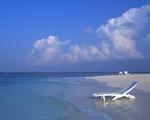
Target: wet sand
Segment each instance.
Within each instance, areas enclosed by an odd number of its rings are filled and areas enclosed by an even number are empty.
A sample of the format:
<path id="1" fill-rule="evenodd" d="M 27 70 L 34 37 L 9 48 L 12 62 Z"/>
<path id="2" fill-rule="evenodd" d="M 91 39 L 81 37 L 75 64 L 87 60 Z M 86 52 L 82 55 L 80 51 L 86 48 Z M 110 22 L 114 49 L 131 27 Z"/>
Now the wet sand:
<path id="1" fill-rule="evenodd" d="M 150 74 L 131 74 L 129 75 L 112 75 L 100 76 L 86 77 L 86 79 L 96 80 L 97 82 L 102 83 L 106 83 L 108 86 L 113 87 L 125 87 L 133 81 L 138 81 L 138 85 L 137 85 L 136 89 L 141 90 L 145 92 L 150 92 Z"/>

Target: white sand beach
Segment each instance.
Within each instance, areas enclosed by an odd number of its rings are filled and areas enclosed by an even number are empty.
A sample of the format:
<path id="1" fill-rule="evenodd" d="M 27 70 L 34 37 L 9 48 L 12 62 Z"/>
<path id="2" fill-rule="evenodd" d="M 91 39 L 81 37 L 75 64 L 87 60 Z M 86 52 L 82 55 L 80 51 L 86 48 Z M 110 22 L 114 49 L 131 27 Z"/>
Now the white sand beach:
<path id="1" fill-rule="evenodd" d="M 86 79 L 89 79 L 96 80 L 101 83 L 107 83 L 108 86 L 113 87 L 125 87 L 133 81 L 138 81 L 138 86 L 135 88 L 141 90 L 145 92 L 150 92 L 150 74 L 131 74 L 129 75 L 110 75 L 100 76 L 86 77 Z"/>

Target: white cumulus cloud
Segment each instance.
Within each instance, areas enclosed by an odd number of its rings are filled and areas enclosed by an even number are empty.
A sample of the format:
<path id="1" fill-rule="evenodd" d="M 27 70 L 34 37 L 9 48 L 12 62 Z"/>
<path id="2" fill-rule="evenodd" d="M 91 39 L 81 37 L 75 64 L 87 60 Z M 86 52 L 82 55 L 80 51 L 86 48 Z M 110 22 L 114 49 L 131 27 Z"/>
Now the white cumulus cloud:
<path id="1" fill-rule="evenodd" d="M 139 37 L 142 33 L 142 36 L 146 36 L 146 40 L 150 38 L 150 34 L 147 28 L 149 28 L 150 18 L 150 5 L 146 5 L 139 8 L 132 8 L 124 12 L 121 16 L 114 18 L 112 18 L 105 23 L 107 24 L 102 25 L 95 30 L 100 39 L 97 40 L 97 44 L 91 43 L 93 44 L 84 44 L 84 45 L 80 43 L 76 44 L 69 44 L 68 46 L 69 41 L 68 40 L 64 41 L 58 39 L 58 37 L 50 35 L 47 39 L 43 39 L 37 40 L 34 44 L 31 52 L 29 55 L 30 60 L 35 64 L 49 64 L 54 61 L 74 63 L 84 61 L 97 61 L 101 60 L 120 59 L 124 59 L 141 58 L 144 56 L 143 52 L 138 49 L 138 41 L 140 37 Z M 92 33 L 94 33 L 92 29 L 86 27 L 85 31 Z M 147 31 L 146 33 L 144 32 Z"/>
<path id="2" fill-rule="evenodd" d="M 61 47 L 67 43 L 67 41 L 63 42 L 59 42 L 61 41 L 55 36 L 51 36 L 53 35 L 50 36 L 46 39 L 42 39 L 38 40 L 34 43 L 32 51 L 29 55 L 30 61 L 34 64 L 47 64 L 56 59 L 57 58 L 59 58 L 60 52 Z"/>
<path id="3" fill-rule="evenodd" d="M 98 35 L 102 38 L 107 40 L 102 41 L 104 42 L 102 43 L 106 43 L 110 45 L 113 53 L 110 55 L 114 55 L 115 57 L 122 58 L 139 58 L 143 56 L 141 52 L 137 49 L 137 38 L 139 33 L 146 27 L 149 22 L 150 18 L 150 5 L 146 5 L 139 8 L 132 8 L 127 11 L 124 13 L 119 17 L 108 20 L 107 24 L 101 26 L 96 30 Z"/>

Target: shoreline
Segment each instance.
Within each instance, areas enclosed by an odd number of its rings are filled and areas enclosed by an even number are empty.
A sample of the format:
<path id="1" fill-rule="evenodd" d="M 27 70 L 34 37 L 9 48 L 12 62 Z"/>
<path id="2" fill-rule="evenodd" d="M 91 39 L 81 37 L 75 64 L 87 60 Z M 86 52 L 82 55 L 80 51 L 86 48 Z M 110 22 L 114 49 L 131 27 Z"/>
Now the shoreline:
<path id="1" fill-rule="evenodd" d="M 84 77 L 87 79 L 95 80 L 99 83 L 106 83 L 108 86 L 113 87 L 119 87 L 123 88 L 127 86 L 129 86 L 127 85 L 134 81 L 138 81 L 138 84 L 135 89 L 137 89 L 141 90 L 145 92 L 150 92 L 150 74 L 130 74 L 128 75 L 110 75 L 98 76 Z"/>

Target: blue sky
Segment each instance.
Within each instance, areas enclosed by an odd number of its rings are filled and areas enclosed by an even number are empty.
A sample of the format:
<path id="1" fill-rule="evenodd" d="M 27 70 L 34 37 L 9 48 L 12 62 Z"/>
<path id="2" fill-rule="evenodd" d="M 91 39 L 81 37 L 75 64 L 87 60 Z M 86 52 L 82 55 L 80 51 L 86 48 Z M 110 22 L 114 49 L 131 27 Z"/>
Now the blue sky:
<path id="1" fill-rule="evenodd" d="M 138 0 L 134 1 L 128 0 L 64 0 L 23 0 L 0 0 L 0 43 L 0 71 L 3 72 L 43 72 L 58 72 L 77 71 L 75 72 L 84 71 L 94 71 L 103 72 L 107 71 L 112 72 L 127 69 L 130 71 L 150 71 L 150 53 L 149 55 L 150 47 L 150 29 L 148 26 L 150 22 L 150 8 L 149 10 L 150 0 Z"/>

